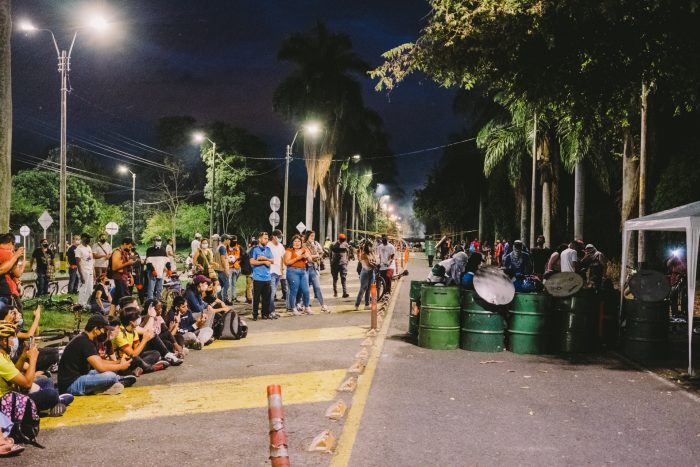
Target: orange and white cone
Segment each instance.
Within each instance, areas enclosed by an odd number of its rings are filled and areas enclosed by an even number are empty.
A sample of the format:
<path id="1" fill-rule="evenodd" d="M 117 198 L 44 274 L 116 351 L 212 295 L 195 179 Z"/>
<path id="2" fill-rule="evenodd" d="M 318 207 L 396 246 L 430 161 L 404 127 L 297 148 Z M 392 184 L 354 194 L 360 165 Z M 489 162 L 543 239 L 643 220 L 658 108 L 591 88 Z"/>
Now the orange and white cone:
<path id="1" fill-rule="evenodd" d="M 290 463 L 288 453 L 288 440 L 284 423 L 284 411 L 282 403 L 281 390 L 280 385 L 267 385 L 268 405 L 268 409 L 270 445 L 270 457 L 272 467 L 289 467 Z"/>

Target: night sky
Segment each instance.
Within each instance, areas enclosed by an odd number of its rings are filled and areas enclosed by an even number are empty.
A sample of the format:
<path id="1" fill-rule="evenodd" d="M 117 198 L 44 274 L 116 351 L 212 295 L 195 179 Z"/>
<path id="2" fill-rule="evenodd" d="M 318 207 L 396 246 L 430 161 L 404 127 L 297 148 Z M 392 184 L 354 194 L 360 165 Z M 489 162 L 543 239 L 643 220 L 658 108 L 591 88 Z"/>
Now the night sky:
<path id="1" fill-rule="evenodd" d="M 332 31 L 349 33 L 357 52 L 374 66 L 382 62 L 380 54 L 395 46 L 415 39 L 430 8 L 423 0 L 286 1 L 156 0 L 93 2 L 42 0 L 13 1 L 14 23 L 24 18 L 55 32 L 60 46 L 67 49 L 72 33 L 91 8 L 97 7 L 113 25 L 107 34 L 88 32 L 79 34 L 72 56 L 68 133 L 70 137 L 97 138 L 113 147 L 141 155 L 124 137 L 154 146 L 154 125 L 161 116 L 190 115 L 204 123 L 219 119 L 247 129 L 267 142 L 271 157 L 281 157 L 295 130 L 272 111 L 272 92 L 293 66 L 276 61 L 278 46 L 290 33 L 308 31 L 317 19 L 324 20 Z M 43 156 L 47 147 L 59 144 L 59 79 L 54 48 L 48 33 L 14 33 L 12 45 L 14 128 L 14 152 Z M 389 95 L 375 92 L 369 78 L 364 79 L 365 103 L 380 113 L 390 136 L 392 149 L 396 154 L 444 144 L 460 123 L 451 110 L 454 91 L 442 89 L 423 76 L 415 76 Z M 421 186 L 442 151 L 437 151 L 400 159 L 398 182 L 408 193 Z M 301 163 L 292 171 L 303 191 Z"/>

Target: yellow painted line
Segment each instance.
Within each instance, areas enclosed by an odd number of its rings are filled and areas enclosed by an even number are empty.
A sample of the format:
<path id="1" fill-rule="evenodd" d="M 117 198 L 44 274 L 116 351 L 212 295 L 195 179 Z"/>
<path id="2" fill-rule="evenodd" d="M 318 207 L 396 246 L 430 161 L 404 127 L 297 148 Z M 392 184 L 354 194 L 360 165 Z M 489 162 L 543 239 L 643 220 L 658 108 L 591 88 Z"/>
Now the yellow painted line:
<path id="1" fill-rule="evenodd" d="M 391 301 L 381 329 L 376 339 L 364 373 L 358 379 L 358 384 L 352 400 L 349 412 L 333 458 L 330 467 L 344 467 L 348 465 L 368 398 L 373 379 L 391 321 L 395 305 L 399 295 L 402 282 L 401 280 L 393 287 Z"/>
<path id="2" fill-rule="evenodd" d="M 282 390 L 283 404 L 288 405 L 331 401 L 336 396 L 336 390 L 346 373 L 347 369 L 336 369 L 323 371 L 259 376 L 248 378 L 228 379 L 153 386 L 136 386 L 127 389 L 120 395 L 101 395 L 77 397 L 62 417 L 41 419 L 41 429 L 122 422 L 158 418 L 168 416 L 182 416 L 200 413 L 220 412 L 234 410 L 267 407 L 266 387 L 270 384 L 281 384 Z"/>
<path id="3" fill-rule="evenodd" d="M 363 339 L 367 329 L 357 326 L 346 326 L 344 327 L 318 328 L 309 328 L 297 330 L 262 332 L 249 332 L 248 336 L 244 339 L 238 340 L 218 340 L 203 349 L 219 349 L 223 348 L 287 344 L 296 343 L 354 339 Z M 304 319 L 304 317 L 300 317 L 296 319 Z"/>

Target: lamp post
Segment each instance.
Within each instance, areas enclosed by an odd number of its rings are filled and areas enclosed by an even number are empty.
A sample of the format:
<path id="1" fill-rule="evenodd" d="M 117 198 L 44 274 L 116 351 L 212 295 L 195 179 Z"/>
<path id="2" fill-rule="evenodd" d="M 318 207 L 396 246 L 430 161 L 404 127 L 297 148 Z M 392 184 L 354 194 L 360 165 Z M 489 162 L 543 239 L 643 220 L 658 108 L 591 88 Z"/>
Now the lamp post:
<path id="1" fill-rule="evenodd" d="M 59 256 L 63 257 L 65 250 L 66 217 L 67 203 L 67 108 L 68 80 L 70 69 L 70 61 L 72 52 L 79 30 L 87 28 L 102 31 L 107 29 L 109 25 L 102 16 L 94 16 L 85 27 L 75 31 L 68 50 L 61 50 L 52 31 L 45 28 L 39 28 L 27 20 L 19 22 L 18 27 L 20 31 L 28 32 L 44 31 L 50 34 L 57 54 L 58 66 L 58 71 L 61 77 L 60 95 L 61 99 L 60 130 L 60 172 L 59 182 L 60 186 L 59 195 Z"/>
<path id="2" fill-rule="evenodd" d="M 202 133 L 195 133 L 193 136 L 194 141 L 199 144 L 203 143 L 204 141 L 208 141 L 212 146 L 212 156 L 211 154 L 212 166 L 211 195 L 210 202 L 210 223 L 209 238 L 213 237 L 214 211 L 215 187 L 216 178 L 215 177 L 215 171 L 216 143 L 214 142 Z"/>
<path id="3" fill-rule="evenodd" d="M 126 165 L 120 165 L 118 170 L 122 173 L 130 173 L 132 177 L 132 233 L 131 231 L 132 236 L 132 240 L 136 241 L 135 234 L 135 194 L 136 174 L 130 170 Z"/>
<path id="4" fill-rule="evenodd" d="M 289 170 L 289 166 L 292 159 L 293 149 L 294 144 L 300 132 L 303 131 L 307 136 L 316 137 L 323 130 L 320 124 L 316 122 L 308 122 L 295 132 L 292 142 L 286 146 L 285 167 L 284 198 L 283 217 L 283 237 L 286 242 L 287 236 L 287 222 L 288 218 L 287 214 L 288 200 Z M 311 226 L 307 226 L 308 229 Z"/>

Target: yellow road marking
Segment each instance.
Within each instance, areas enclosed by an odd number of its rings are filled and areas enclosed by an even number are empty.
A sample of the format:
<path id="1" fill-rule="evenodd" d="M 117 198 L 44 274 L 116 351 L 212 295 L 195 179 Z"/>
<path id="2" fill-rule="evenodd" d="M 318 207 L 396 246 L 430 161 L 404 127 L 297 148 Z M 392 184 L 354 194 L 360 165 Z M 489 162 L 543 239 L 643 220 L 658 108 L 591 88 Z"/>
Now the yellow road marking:
<path id="1" fill-rule="evenodd" d="M 59 418 L 43 418 L 41 424 L 41 429 L 120 422 L 149 419 L 167 416 L 180 416 L 193 414 L 266 407 L 267 403 L 266 387 L 270 384 L 281 384 L 283 392 L 282 396 L 284 405 L 332 401 L 336 394 L 336 389 L 345 375 L 346 369 L 332 370 L 261 376 L 246 378 L 216 380 L 164 385 L 133 387 L 116 396 L 102 395 L 77 397 L 63 416 Z"/>
<path id="2" fill-rule="evenodd" d="M 336 450 L 331 462 L 331 467 L 344 467 L 348 465 L 368 398 L 369 393 L 378 362 L 391 321 L 394 309 L 400 290 L 403 281 L 399 281 L 394 287 L 388 311 L 379 334 L 376 339 L 364 373 L 358 379 L 358 385 L 352 400 L 351 406 Z"/>
<path id="3" fill-rule="evenodd" d="M 218 340 L 204 349 L 217 349 L 233 347 L 240 347 L 297 343 L 353 339 L 360 339 L 364 337 L 366 330 L 358 326 L 347 326 L 345 327 L 318 328 L 282 331 L 260 332 L 262 333 L 253 332 L 248 334 L 247 338 L 240 340 Z"/>

